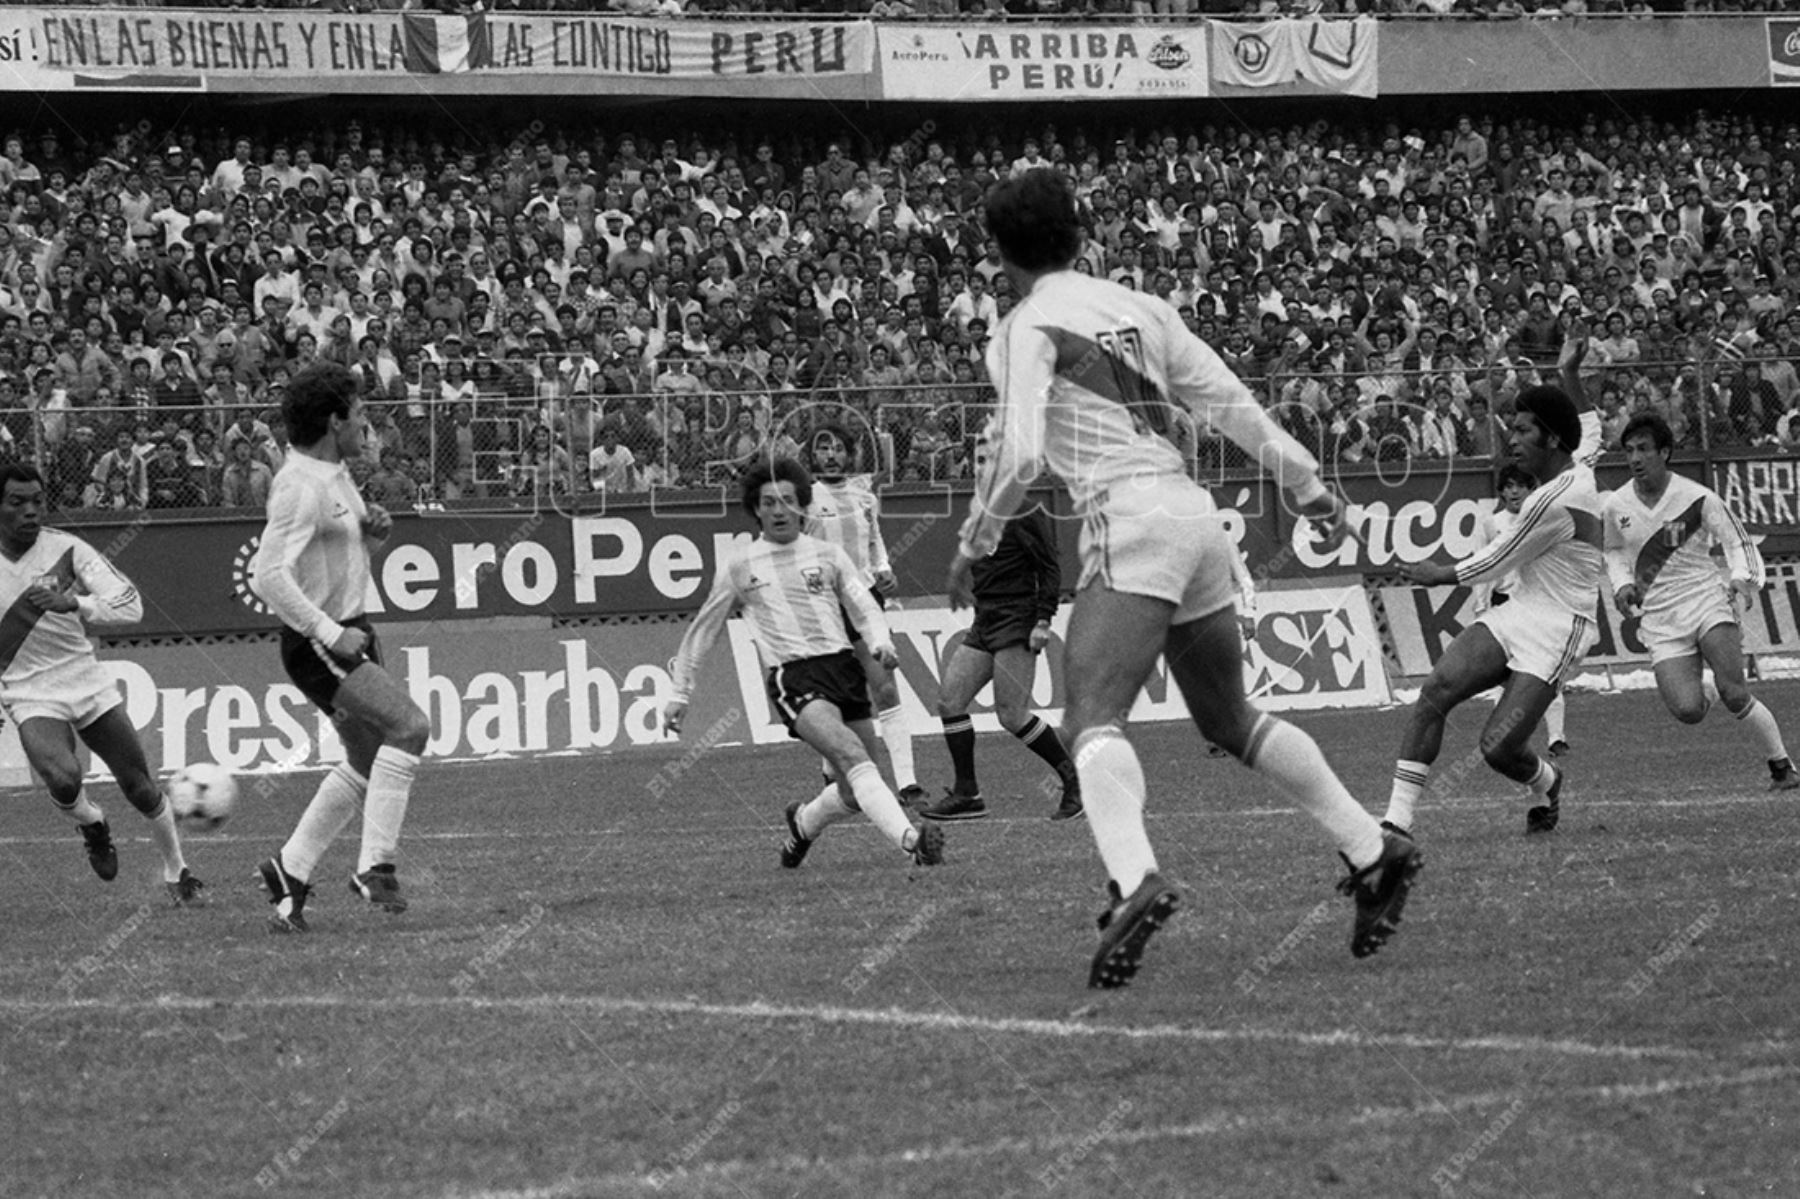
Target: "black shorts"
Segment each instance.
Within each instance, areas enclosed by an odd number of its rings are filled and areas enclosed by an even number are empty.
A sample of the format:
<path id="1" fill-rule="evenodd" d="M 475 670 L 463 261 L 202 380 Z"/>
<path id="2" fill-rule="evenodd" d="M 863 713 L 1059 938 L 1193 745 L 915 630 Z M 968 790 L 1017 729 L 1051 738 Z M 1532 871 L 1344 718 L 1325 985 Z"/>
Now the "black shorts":
<path id="1" fill-rule="evenodd" d="M 853 620 L 850 612 L 847 608 L 840 605 L 840 609 L 847 633 L 853 645 L 861 643 L 863 639 Z M 869 595 L 879 609 L 885 611 L 887 604 L 886 597 L 870 588 Z"/>
<path id="2" fill-rule="evenodd" d="M 964 637 L 963 646 L 991 655 L 1012 647 L 1028 647 L 1030 635 L 1038 622 L 1036 604 L 1029 602 L 1023 603 L 1013 602 L 986 606 L 977 604 L 972 625 Z"/>
<path id="3" fill-rule="evenodd" d="M 368 633 L 369 639 L 363 652 L 353 659 L 340 659 L 320 642 L 287 627 L 281 632 L 281 655 L 283 665 L 290 679 L 307 699 L 329 715 L 335 712 L 333 701 L 341 681 L 365 662 L 380 665 L 382 660 L 379 641 L 366 616 L 357 616 L 341 623 L 347 628 L 358 628 Z"/>
<path id="4" fill-rule="evenodd" d="M 792 736 L 798 738 L 794 724 L 804 706 L 816 700 L 829 701 L 837 707 L 845 723 L 871 719 L 873 715 L 866 676 L 853 651 L 841 650 L 833 653 L 784 663 L 766 671 L 765 684 L 772 707 Z"/>

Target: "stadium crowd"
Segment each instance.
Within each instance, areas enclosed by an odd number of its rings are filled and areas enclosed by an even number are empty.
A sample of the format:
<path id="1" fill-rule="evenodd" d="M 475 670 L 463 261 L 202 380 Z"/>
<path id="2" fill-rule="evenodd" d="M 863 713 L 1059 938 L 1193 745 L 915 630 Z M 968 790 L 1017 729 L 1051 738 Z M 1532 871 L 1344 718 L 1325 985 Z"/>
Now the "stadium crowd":
<path id="1" fill-rule="evenodd" d="M 971 125 L 953 134 L 930 125 L 882 143 L 588 128 L 448 139 L 426 127 L 345 126 L 279 133 L 11 130 L 0 153 L 0 438 L 6 453 L 39 458 L 62 509 L 258 505 L 286 451 L 277 411 L 287 377 L 312 359 L 337 360 L 363 380 L 370 423 L 369 459 L 357 467 L 371 496 L 389 504 L 547 491 L 628 491 L 715 481 L 777 439 L 796 450 L 816 420 L 861 416 L 873 456 L 901 482 L 966 477 L 987 388 L 984 344 L 1015 299 L 978 217 L 985 189 L 1002 176 L 1050 165 L 1074 175 L 1090 237 L 1079 268 L 1165 297 L 1321 458 L 1340 462 L 1493 454 L 1516 392 L 1550 371 L 1567 335 L 1587 337 L 1586 371 L 1612 440 L 1633 411 L 1661 411 L 1684 445 L 1800 447 L 1799 301 L 1800 126 L 1697 113 L 1681 125 L 1591 117 L 1555 127 L 1472 114 L 1371 133 L 1335 126 L 1085 132 L 1047 127 L 1013 144 Z M 1202 428 L 1187 437 L 1197 463 L 1221 463 L 1223 446 Z"/>

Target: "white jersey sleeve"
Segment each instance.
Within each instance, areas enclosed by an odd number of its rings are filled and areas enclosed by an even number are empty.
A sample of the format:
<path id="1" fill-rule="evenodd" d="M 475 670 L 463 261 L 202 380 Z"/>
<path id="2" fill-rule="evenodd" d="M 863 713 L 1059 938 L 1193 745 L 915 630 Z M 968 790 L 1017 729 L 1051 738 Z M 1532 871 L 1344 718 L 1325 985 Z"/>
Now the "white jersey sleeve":
<path id="1" fill-rule="evenodd" d="M 729 556 L 719 562 L 711 590 L 682 639 L 674 659 L 671 700 L 684 704 L 689 701 L 701 664 L 712 648 L 733 611 L 743 598 L 735 578 L 737 564 L 741 561 L 740 552 Z"/>
<path id="2" fill-rule="evenodd" d="M 135 585 L 102 554 L 84 541 L 76 539 L 73 545 L 73 568 L 82 594 L 77 596 L 78 611 L 83 621 L 90 625 L 130 624 L 140 621 L 143 616 L 142 597 Z"/>

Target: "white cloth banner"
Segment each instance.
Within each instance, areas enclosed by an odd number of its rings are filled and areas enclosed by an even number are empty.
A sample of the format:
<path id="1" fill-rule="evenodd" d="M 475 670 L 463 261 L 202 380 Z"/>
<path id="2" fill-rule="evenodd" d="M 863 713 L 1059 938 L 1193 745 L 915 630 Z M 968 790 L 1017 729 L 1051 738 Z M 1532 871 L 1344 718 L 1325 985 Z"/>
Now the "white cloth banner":
<path id="1" fill-rule="evenodd" d="M 1204 31 L 1197 26 L 930 25 L 878 23 L 882 98 L 889 100 L 1064 100 L 1205 97 L 1208 91 Z"/>
<path id="2" fill-rule="evenodd" d="M 1283 86 L 1302 79 L 1333 91 L 1372 99 L 1378 92 L 1378 22 L 1371 17 L 1346 21 L 1316 19 L 1284 20 L 1248 25 L 1226 22 L 1212 22 L 1213 36 L 1210 58 L 1213 78 L 1221 84 L 1259 88 Z"/>

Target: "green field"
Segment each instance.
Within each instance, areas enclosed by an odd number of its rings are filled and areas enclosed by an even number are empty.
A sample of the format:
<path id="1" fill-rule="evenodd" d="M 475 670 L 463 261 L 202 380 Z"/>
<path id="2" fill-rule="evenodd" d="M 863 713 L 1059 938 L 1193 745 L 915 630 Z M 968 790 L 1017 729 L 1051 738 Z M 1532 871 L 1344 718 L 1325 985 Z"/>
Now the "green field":
<path id="1" fill-rule="evenodd" d="M 1176 725 L 1138 728 L 1161 864 L 1189 893 L 1130 990 L 1101 994 L 1083 986 L 1103 880 L 1086 824 L 1051 825 L 1037 761 L 1004 736 L 980 744 L 993 818 L 951 828 L 947 866 L 916 871 L 862 822 L 832 829 L 797 873 L 776 867 L 781 807 L 816 790 L 816 759 L 795 747 L 711 750 L 682 771 L 679 753 L 427 767 L 413 803 L 401 874 L 414 908 L 398 918 L 363 909 L 347 890 L 353 838 L 325 860 L 306 938 L 270 937 L 251 871 L 283 838 L 314 780 L 247 781 L 238 814 L 220 835 L 192 839 L 189 857 L 216 897 L 203 911 L 167 909 L 141 825 L 109 786 L 98 790 L 120 837 L 122 875 L 109 886 L 91 876 L 76 835 L 38 794 L 7 796 L 0 836 L 4 1034 L 0 1063 L 0 1196 L 220 1196 L 1657 1196 L 1800 1195 L 1797 797 L 1772 797 L 1749 739 L 1720 713 L 1699 730 L 1677 726 L 1643 693 L 1572 697 L 1562 829 L 1527 840 L 1518 790 L 1466 762 L 1485 708 L 1457 714 L 1439 770 L 1461 772 L 1455 797 L 1420 814 L 1427 865 L 1399 936 L 1375 959 L 1352 960 L 1338 863 L 1309 822 Z M 1379 811 L 1403 712 L 1302 716 L 1357 793 Z M 1800 684 L 1760 689 L 1800 745 Z M 940 746 L 919 741 L 926 783 L 949 781 Z"/>

